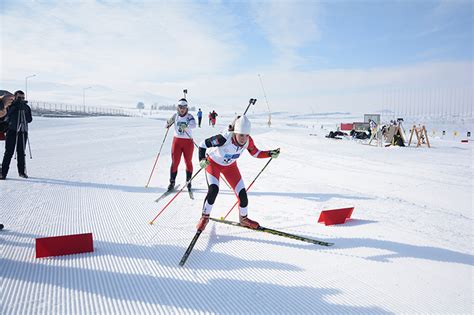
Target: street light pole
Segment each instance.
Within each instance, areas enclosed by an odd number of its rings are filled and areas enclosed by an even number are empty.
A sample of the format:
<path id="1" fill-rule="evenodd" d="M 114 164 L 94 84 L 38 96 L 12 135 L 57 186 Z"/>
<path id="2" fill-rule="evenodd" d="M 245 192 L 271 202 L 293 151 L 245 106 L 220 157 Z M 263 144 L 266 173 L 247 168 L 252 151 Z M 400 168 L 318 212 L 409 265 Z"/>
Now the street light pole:
<path id="1" fill-rule="evenodd" d="M 27 93 L 28 88 L 27 83 L 29 78 L 35 77 L 37 75 L 35 74 L 31 75 L 30 75 L 26 77 L 25 78 L 25 98 L 28 99 L 28 91 Z"/>
<path id="2" fill-rule="evenodd" d="M 83 102 L 84 112 L 86 112 L 85 101 L 85 90 L 93 88 L 91 87 L 85 87 L 87 88 L 83 88 Z"/>

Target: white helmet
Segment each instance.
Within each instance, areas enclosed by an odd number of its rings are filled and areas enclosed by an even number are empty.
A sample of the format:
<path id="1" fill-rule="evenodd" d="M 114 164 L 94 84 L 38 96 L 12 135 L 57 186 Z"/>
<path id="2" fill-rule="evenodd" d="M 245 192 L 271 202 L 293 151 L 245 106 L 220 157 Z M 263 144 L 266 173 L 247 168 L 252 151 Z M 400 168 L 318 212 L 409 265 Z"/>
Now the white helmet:
<path id="1" fill-rule="evenodd" d="M 245 134 L 249 135 L 251 131 L 251 124 L 248 118 L 244 115 L 245 116 L 242 116 L 235 121 L 234 128 L 234 133 Z"/>
<path id="2" fill-rule="evenodd" d="M 186 99 L 184 98 L 183 98 L 179 100 L 178 103 L 178 107 L 186 107 L 184 108 L 188 107 L 188 103 Z"/>

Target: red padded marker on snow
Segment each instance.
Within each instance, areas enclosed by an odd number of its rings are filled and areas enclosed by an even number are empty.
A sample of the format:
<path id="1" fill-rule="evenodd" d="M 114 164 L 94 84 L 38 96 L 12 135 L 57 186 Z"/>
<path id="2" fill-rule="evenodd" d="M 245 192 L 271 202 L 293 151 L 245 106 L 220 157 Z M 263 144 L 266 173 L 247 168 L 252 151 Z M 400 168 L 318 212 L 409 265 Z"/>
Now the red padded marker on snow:
<path id="1" fill-rule="evenodd" d="M 329 210 L 322 211 L 318 220 L 318 223 L 324 223 L 325 225 L 344 224 L 346 220 L 350 218 L 354 209 L 354 207 L 349 207 L 351 208 L 345 208 Z"/>
<path id="2" fill-rule="evenodd" d="M 92 233 L 86 233 L 84 234 L 79 234 L 62 236 L 39 238 L 36 239 L 36 258 L 40 258 L 44 257 L 65 255 L 89 252 L 93 252 L 93 238 Z"/>

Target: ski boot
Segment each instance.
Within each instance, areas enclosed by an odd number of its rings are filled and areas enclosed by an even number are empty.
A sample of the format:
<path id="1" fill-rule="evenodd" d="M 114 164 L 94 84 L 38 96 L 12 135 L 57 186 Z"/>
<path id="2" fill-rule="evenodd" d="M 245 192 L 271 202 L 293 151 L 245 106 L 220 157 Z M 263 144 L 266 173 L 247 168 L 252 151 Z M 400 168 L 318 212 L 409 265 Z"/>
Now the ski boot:
<path id="1" fill-rule="evenodd" d="M 240 225 L 246 227 L 253 229 L 258 229 L 260 225 L 259 224 L 259 223 L 250 219 L 246 216 L 240 216 L 239 219 Z"/>
<path id="2" fill-rule="evenodd" d="M 168 192 L 170 192 L 174 190 L 176 177 L 177 176 L 177 172 L 170 172 L 170 183 L 168 187 Z"/>
<path id="3" fill-rule="evenodd" d="M 209 221 L 209 217 L 211 216 L 204 214 L 203 213 L 196 227 L 198 231 L 203 231 L 206 227 Z"/>
<path id="4" fill-rule="evenodd" d="M 191 187 L 191 182 L 189 182 L 191 180 L 192 176 L 192 172 L 190 172 L 186 171 L 186 181 L 188 182 L 187 187 L 189 191 L 191 190 L 192 186 Z"/>

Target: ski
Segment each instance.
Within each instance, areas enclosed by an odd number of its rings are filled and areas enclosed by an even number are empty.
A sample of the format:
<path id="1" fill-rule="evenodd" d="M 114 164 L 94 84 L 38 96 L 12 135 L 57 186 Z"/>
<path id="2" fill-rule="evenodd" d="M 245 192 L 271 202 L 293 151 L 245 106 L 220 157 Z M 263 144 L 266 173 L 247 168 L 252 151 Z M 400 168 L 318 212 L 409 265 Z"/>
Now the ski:
<path id="1" fill-rule="evenodd" d="M 197 230 L 197 231 L 188 247 L 181 260 L 179 264 L 181 267 L 184 266 L 184 265 L 188 258 L 190 254 L 198 239 L 202 232 L 201 230 Z"/>
<path id="2" fill-rule="evenodd" d="M 258 229 L 252 229 L 248 227 L 240 225 L 240 223 L 232 221 L 224 220 L 213 218 L 211 216 L 210 220 L 217 222 L 240 227 L 267 233 L 292 239 L 310 243 L 323 246 L 331 246 L 335 244 L 333 243 L 309 238 L 297 235 L 292 234 L 277 230 L 260 226 L 259 227 Z"/>
<path id="3" fill-rule="evenodd" d="M 176 185 L 174 189 L 165 191 L 162 195 L 155 200 L 155 202 L 159 202 L 161 200 L 165 198 L 172 193 L 176 192 L 180 185 L 179 183 L 178 185 Z"/>

